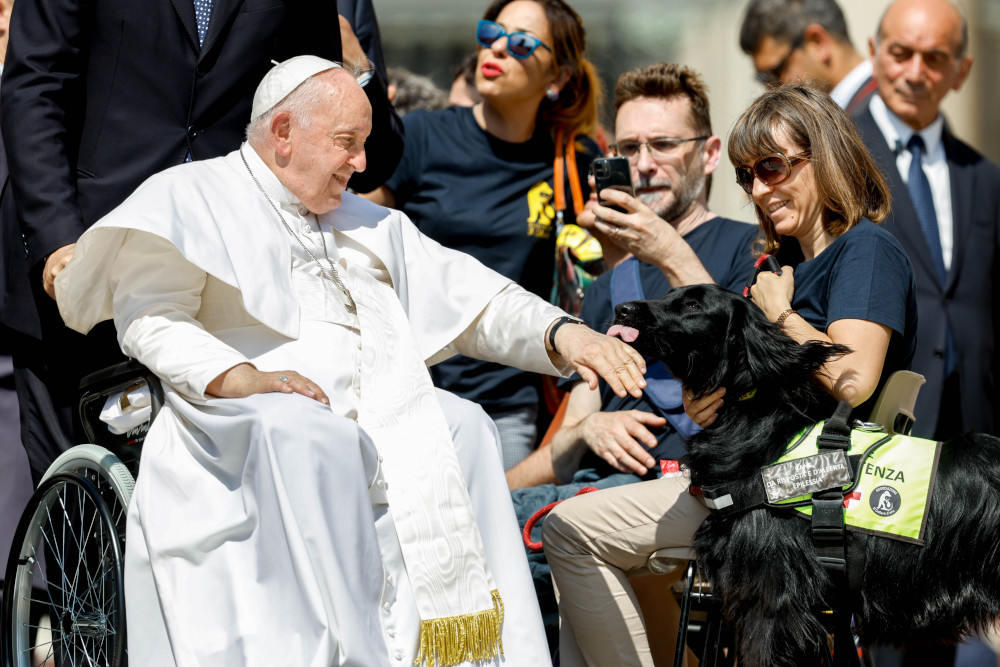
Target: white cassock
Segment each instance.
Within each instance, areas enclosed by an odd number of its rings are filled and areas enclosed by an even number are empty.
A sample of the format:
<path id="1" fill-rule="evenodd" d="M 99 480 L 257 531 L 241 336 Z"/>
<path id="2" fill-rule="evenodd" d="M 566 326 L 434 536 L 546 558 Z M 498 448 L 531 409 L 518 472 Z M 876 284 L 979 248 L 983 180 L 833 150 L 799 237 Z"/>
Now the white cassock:
<path id="1" fill-rule="evenodd" d="M 431 387 L 426 366 L 457 352 L 538 372 L 562 374 L 544 348 L 543 331 L 562 313 L 463 254 L 442 247 L 419 233 L 405 216 L 345 193 L 341 207 L 317 218 L 304 209 L 247 144 L 227 157 L 183 165 L 153 177 L 80 239 L 72 261 L 56 280 L 58 302 L 66 324 L 82 332 L 113 315 L 123 350 L 152 369 L 166 384 L 166 404 L 148 434 L 128 521 L 125 577 L 130 661 L 138 666 L 411 665 L 420 652 L 418 637 L 432 645 L 424 660 L 467 664 L 442 648 L 458 631 L 486 643 L 500 615 L 503 657 L 485 658 L 474 664 L 547 665 L 550 657 L 496 444 L 495 429 L 478 406 Z M 320 385 L 332 401 L 330 407 L 298 395 L 271 393 L 239 399 L 207 398 L 204 389 L 221 372 L 247 360 L 263 370 L 296 370 Z M 321 273 L 322 239 L 357 307 Z M 306 249 L 283 227 L 269 197 Z"/>

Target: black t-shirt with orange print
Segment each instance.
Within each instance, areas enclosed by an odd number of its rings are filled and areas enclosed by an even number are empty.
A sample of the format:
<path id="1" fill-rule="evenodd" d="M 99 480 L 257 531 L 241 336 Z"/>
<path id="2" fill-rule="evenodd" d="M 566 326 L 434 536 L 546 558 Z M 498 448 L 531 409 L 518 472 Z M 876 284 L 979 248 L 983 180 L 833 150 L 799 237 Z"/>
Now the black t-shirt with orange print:
<path id="1" fill-rule="evenodd" d="M 540 132 L 527 143 L 510 143 L 494 138 L 479 127 L 470 108 L 454 107 L 436 111 L 414 111 L 403 118 L 405 129 L 404 153 L 396 172 L 386 185 L 394 191 L 396 206 L 407 214 L 421 231 L 445 246 L 466 252 L 540 297 L 549 299 L 554 271 L 556 213 L 554 205 L 553 178 L 554 143 L 547 132 Z M 538 377 L 499 365 L 457 356 L 432 368 L 435 384 L 492 410 L 514 409 L 540 401 Z M 588 193 L 586 178 L 591 161 L 601 154 L 595 142 L 585 137 L 577 144 L 585 149 L 576 153 L 578 171 L 584 196 Z M 563 221 L 574 222 L 568 180 L 564 189 L 568 202 Z"/>

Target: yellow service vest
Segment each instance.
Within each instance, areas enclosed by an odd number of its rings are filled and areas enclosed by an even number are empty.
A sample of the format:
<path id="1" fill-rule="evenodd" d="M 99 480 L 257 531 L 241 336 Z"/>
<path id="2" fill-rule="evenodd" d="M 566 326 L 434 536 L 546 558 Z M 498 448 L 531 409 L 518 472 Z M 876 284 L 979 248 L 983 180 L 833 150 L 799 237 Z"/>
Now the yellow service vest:
<path id="1" fill-rule="evenodd" d="M 851 444 L 847 456 L 861 455 L 856 483 L 844 499 L 845 523 L 848 529 L 892 538 L 923 545 L 928 503 L 931 499 L 940 453 L 940 442 L 901 435 L 889 436 L 884 432 L 855 429 L 851 431 Z M 817 437 L 822 431 L 824 422 L 820 422 L 805 429 L 794 438 L 785 453 L 775 464 L 803 458 L 818 454 Z M 774 503 L 779 505 L 807 501 L 812 497 L 810 493 Z M 805 516 L 811 515 L 812 506 L 806 504 L 794 510 Z"/>

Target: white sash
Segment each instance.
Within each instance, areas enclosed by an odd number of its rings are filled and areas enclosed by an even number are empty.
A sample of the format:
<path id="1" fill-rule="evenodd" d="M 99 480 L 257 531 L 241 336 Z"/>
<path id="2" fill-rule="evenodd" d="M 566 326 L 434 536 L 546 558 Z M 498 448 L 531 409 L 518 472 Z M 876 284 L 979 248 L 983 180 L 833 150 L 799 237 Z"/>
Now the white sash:
<path id="1" fill-rule="evenodd" d="M 421 620 L 420 649 L 415 664 L 450 665 L 502 656 L 501 629 L 504 608 L 489 568 L 449 428 L 406 317 L 394 290 L 349 263 L 345 280 L 357 306 L 362 345 L 361 391 L 358 422 L 372 438 L 382 455 L 390 508 Z"/>

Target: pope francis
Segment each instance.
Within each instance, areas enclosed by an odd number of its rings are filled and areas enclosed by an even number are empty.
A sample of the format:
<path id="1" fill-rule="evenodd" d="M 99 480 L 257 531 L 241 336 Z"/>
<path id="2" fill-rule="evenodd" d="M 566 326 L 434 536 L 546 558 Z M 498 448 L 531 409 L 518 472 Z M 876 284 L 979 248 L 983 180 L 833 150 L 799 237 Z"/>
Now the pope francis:
<path id="1" fill-rule="evenodd" d="M 66 324 L 81 332 L 113 317 L 123 351 L 151 368 L 165 383 L 166 404 L 149 432 L 128 517 L 125 579 L 130 662 L 137 665 L 295 666 L 501 664 L 532 667 L 550 663 L 541 622 L 496 446 L 495 428 L 479 407 L 433 388 L 426 366 L 458 353 L 551 374 L 577 371 L 595 387 L 598 373 L 620 394 L 641 392 L 644 362 L 630 347 L 586 328 L 464 254 L 444 248 L 420 234 L 405 216 L 345 192 L 351 174 L 365 169 L 371 107 L 353 75 L 332 62 L 305 55 L 274 66 L 257 88 L 247 142 L 226 157 L 178 166 L 150 178 L 129 199 L 84 234 L 56 281 L 57 301 Z"/>

